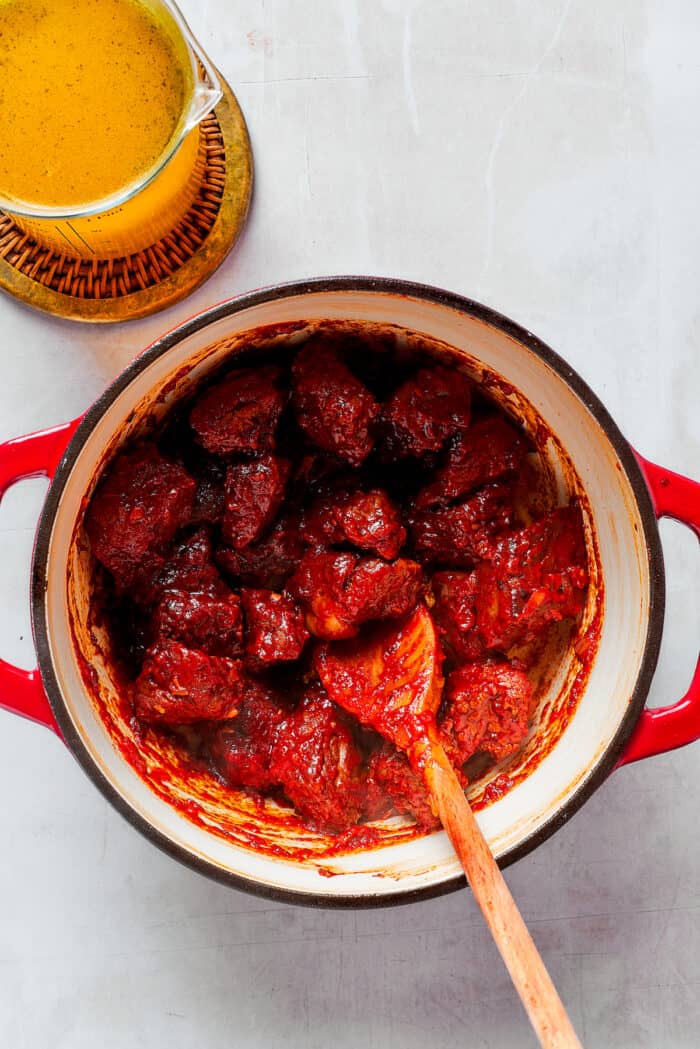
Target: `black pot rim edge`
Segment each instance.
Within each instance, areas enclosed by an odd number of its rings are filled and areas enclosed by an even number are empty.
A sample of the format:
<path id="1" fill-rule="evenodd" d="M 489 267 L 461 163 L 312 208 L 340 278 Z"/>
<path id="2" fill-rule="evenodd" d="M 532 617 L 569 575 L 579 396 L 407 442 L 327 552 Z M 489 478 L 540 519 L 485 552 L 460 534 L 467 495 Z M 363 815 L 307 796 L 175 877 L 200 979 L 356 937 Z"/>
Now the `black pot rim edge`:
<path id="1" fill-rule="evenodd" d="M 630 483 L 640 513 L 647 549 L 650 585 L 649 617 L 641 664 L 629 704 L 614 736 L 592 774 L 583 780 L 565 805 L 516 847 L 507 851 L 498 861 L 503 869 L 531 852 L 571 818 L 614 769 L 644 707 L 659 654 L 665 610 L 665 584 L 663 554 L 651 496 L 634 453 L 606 408 L 585 382 L 563 358 L 531 332 L 491 308 L 466 297 L 436 287 L 400 279 L 363 276 L 330 276 L 277 284 L 228 299 L 188 319 L 152 343 L 122 371 L 85 413 L 57 468 L 42 509 L 34 546 L 31 592 L 32 625 L 41 676 L 54 715 L 68 748 L 98 789 L 131 824 L 160 849 L 201 874 L 232 887 L 270 899 L 314 907 L 359 908 L 396 905 L 437 897 L 464 887 L 467 881 L 462 875 L 425 888 L 376 895 L 323 897 L 316 894 L 276 888 L 226 871 L 198 857 L 150 824 L 123 799 L 93 760 L 77 732 L 65 706 L 50 654 L 45 599 L 50 538 L 62 491 L 82 447 L 104 412 L 141 371 L 185 338 L 227 316 L 270 301 L 308 294 L 339 291 L 372 292 L 422 300 L 465 313 L 504 332 L 539 357 L 565 381 L 600 425 L 614 449 Z"/>

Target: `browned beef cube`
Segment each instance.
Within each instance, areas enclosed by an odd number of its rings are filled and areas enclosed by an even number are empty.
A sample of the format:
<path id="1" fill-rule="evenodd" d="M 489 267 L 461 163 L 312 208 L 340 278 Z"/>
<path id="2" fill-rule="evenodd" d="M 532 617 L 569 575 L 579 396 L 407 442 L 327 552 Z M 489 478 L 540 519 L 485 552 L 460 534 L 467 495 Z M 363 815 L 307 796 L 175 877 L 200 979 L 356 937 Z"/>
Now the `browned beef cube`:
<path id="1" fill-rule="evenodd" d="M 150 554 L 139 567 L 129 588 L 129 594 L 139 605 L 148 607 L 157 604 L 167 590 L 199 591 L 208 592 L 216 588 L 221 582 L 219 573 L 212 562 L 211 541 L 207 530 L 203 528 L 184 538 L 163 553 Z"/>
<path id="2" fill-rule="evenodd" d="M 288 588 L 302 603 L 306 612 L 306 624 L 311 633 L 318 637 L 329 640 L 354 637 L 363 623 L 371 620 L 400 617 L 414 607 L 417 602 L 422 582 L 421 567 L 414 562 L 404 559 L 389 563 L 379 559 L 370 558 L 351 553 L 335 553 L 323 551 L 307 551 L 296 572 L 288 584 Z"/>
<path id="3" fill-rule="evenodd" d="M 177 640 L 189 647 L 212 655 L 233 657 L 243 655 L 243 640 L 242 617 L 239 598 L 221 582 L 207 591 L 191 591 L 175 589 L 165 591 L 154 612 L 152 626 L 155 637 Z"/>
<path id="4" fill-rule="evenodd" d="M 243 589 L 241 593 L 246 625 L 245 638 L 245 661 L 253 670 L 261 670 L 276 663 L 292 661 L 299 657 L 309 636 L 301 608 L 291 596 L 263 589 Z"/>
<path id="5" fill-rule="evenodd" d="M 115 577 L 120 588 L 126 589 L 137 576 L 139 568 L 165 547 L 180 526 L 188 520 L 192 508 L 196 485 L 183 467 L 165 459 L 153 444 L 143 443 L 117 457 L 94 494 L 86 515 L 85 524 L 94 555 Z"/>
<path id="6" fill-rule="evenodd" d="M 253 461 L 237 463 L 229 466 L 226 473 L 225 512 L 222 523 L 222 536 L 225 543 L 235 549 L 240 550 L 256 541 L 275 518 L 282 502 L 291 467 L 289 461 L 273 455 L 266 455 Z"/>
<path id="7" fill-rule="evenodd" d="M 484 645 L 476 629 L 476 612 L 477 578 L 475 572 L 441 571 L 433 574 L 431 582 L 435 600 L 431 613 L 444 650 L 447 656 L 459 662 L 480 660 L 484 652 Z"/>
<path id="8" fill-rule="evenodd" d="M 453 671 L 446 679 L 439 719 L 439 729 L 444 748 L 454 766 L 459 767 L 478 751 L 487 728 L 490 712 L 489 692 L 481 686 L 481 665 L 479 665 L 475 682 L 472 678 L 469 664 Z"/>
<path id="9" fill-rule="evenodd" d="M 191 524 L 218 524 L 222 518 L 225 510 L 225 469 L 216 463 L 206 467 L 197 478 L 197 487 L 191 517 Z"/>
<path id="10" fill-rule="evenodd" d="M 367 818 L 376 819 L 385 814 L 381 802 L 382 796 L 388 799 L 395 810 L 400 813 L 412 817 L 423 830 L 434 830 L 440 826 L 439 820 L 432 810 L 422 780 L 411 768 L 405 755 L 388 742 L 384 742 L 381 747 L 372 753 L 370 758 L 367 779 L 367 797 L 365 812 Z"/>
<path id="11" fill-rule="evenodd" d="M 282 374 L 280 368 L 270 365 L 265 365 L 257 368 L 248 368 L 235 371 L 225 379 L 211 386 L 197 398 L 190 415 L 190 423 L 200 443 L 211 453 L 224 456 L 234 454 L 258 455 L 274 448 L 276 428 L 288 396 L 278 385 Z"/>
<path id="12" fill-rule="evenodd" d="M 326 833 L 340 833 L 356 823 L 361 813 L 362 785 L 361 757 L 354 740 L 351 725 L 346 715 L 330 701 L 320 686 L 313 686 L 304 697 L 299 707 L 288 717 L 278 734 L 272 753 L 271 770 L 304 821 L 313 828 Z"/>
<path id="13" fill-rule="evenodd" d="M 502 537 L 495 545 L 488 562 L 477 566 L 477 628 L 486 646 L 491 649 L 506 650 L 514 645 L 540 639 L 551 623 L 578 616 L 584 605 L 588 580 L 586 550 L 581 512 L 575 505 L 551 511 L 533 524 Z"/>
<path id="14" fill-rule="evenodd" d="M 365 780 L 361 814 L 363 821 L 378 821 L 396 814 L 397 810 L 389 794 L 372 773 L 372 763 L 375 755 L 371 755 Z"/>
<path id="15" fill-rule="evenodd" d="M 402 524 L 400 510 L 384 491 L 373 489 L 367 492 L 349 491 L 332 492 L 319 497 L 305 514 L 302 525 L 302 535 L 305 541 L 313 546 L 326 546 L 347 542 L 362 549 L 375 552 L 388 561 L 396 558 L 406 538 L 406 531 Z"/>
<path id="16" fill-rule="evenodd" d="M 154 582 L 154 594 L 159 597 L 167 590 L 181 590 L 190 592 L 209 591 L 216 588 L 221 582 L 219 573 L 212 562 L 212 549 L 210 536 L 206 528 L 200 528 L 191 535 L 180 541 L 164 561 L 160 572 Z"/>
<path id="17" fill-rule="evenodd" d="M 270 530 L 262 539 L 238 551 L 221 545 L 216 552 L 216 560 L 223 571 L 240 583 L 249 586 L 271 589 L 280 589 L 299 564 L 304 548 L 299 532 L 299 522 L 292 516 L 282 516 L 274 524 Z"/>
<path id="18" fill-rule="evenodd" d="M 367 457 L 373 445 L 372 424 L 379 411 L 378 405 L 371 394 L 343 363 L 335 349 L 321 338 L 311 339 L 298 355 L 292 368 L 293 380 L 292 402 L 299 426 L 315 445 L 358 467 Z"/>
<path id="19" fill-rule="evenodd" d="M 500 416 L 493 416 L 480 421 L 459 436 L 451 450 L 448 463 L 437 471 L 433 481 L 420 492 L 416 500 L 416 509 L 423 510 L 438 506 L 445 506 L 464 497 L 477 488 L 515 472 L 519 469 L 527 452 L 527 443 L 522 434 Z"/>
<path id="20" fill-rule="evenodd" d="M 452 761 L 462 764 L 478 751 L 488 751 L 498 762 L 515 752 L 527 736 L 533 692 L 532 685 L 523 671 L 506 662 L 493 662 L 481 664 L 468 664 L 452 672 L 446 682 L 440 721 L 440 730 Z"/>
<path id="21" fill-rule="evenodd" d="M 292 487 L 304 494 L 312 490 L 318 491 L 325 484 L 334 483 L 338 475 L 347 475 L 348 469 L 347 464 L 319 450 L 315 450 L 301 456 L 295 464 L 292 479 Z"/>
<path id="22" fill-rule="evenodd" d="M 449 438 L 466 430 L 470 422 L 471 383 L 463 374 L 453 369 L 437 366 L 429 368 L 423 368 L 399 387 L 383 408 L 381 420 L 382 444 L 385 458 L 396 459 L 411 455 L 417 457 L 440 450 Z"/>
<path id="23" fill-rule="evenodd" d="M 442 509 L 428 510 L 416 513 L 411 522 L 411 537 L 417 556 L 421 561 L 461 567 L 470 567 L 479 559 L 489 555 L 492 548 L 494 536 L 512 524 L 513 519 L 512 494 L 511 486 L 499 481 L 482 488 L 464 502 Z"/>
<path id="24" fill-rule="evenodd" d="M 242 691 L 242 663 L 238 660 L 209 655 L 172 640 L 159 640 L 148 649 L 141 672 L 133 685 L 132 694 L 135 714 L 144 721 L 172 725 L 184 725 L 203 720 L 218 720 L 235 716 Z"/>
<path id="25" fill-rule="evenodd" d="M 273 691 L 256 682 L 247 681 L 238 716 L 216 728 L 208 738 L 208 750 L 215 768 L 220 775 L 230 786 L 262 791 L 268 790 L 278 785 L 277 775 L 270 768 L 272 753 L 280 727 L 289 712 Z"/>
<path id="26" fill-rule="evenodd" d="M 151 605 L 159 599 L 160 589 L 158 581 L 161 575 L 167 568 L 167 560 L 165 554 L 158 551 L 149 551 L 140 563 L 131 572 L 114 576 L 116 591 L 121 597 L 128 596 L 135 604 L 146 607 Z"/>

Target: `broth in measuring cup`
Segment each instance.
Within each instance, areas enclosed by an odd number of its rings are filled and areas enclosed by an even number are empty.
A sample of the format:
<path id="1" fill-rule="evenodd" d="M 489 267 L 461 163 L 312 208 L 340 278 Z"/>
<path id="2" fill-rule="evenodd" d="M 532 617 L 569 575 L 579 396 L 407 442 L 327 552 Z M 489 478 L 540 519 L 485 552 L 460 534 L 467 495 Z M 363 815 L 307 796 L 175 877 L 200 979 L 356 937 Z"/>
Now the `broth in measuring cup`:
<path id="1" fill-rule="evenodd" d="M 2 39 L 0 93 L 0 191 L 4 197 L 35 206 L 73 208 L 103 199 L 138 180 L 156 163 L 175 134 L 193 78 L 186 46 L 172 27 L 137 0 L 0 0 L 0 32 Z"/>

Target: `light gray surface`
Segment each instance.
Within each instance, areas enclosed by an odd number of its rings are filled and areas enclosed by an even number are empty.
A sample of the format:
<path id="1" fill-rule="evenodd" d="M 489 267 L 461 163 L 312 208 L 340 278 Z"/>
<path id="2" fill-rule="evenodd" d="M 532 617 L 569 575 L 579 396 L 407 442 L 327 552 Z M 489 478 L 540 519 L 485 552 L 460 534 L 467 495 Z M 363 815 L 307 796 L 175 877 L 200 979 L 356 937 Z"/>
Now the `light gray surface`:
<path id="1" fill-rule="evenodd" d="M 537 4 L 503 0 L 286 0 L 182 0 L 186 16 L 236 90 L 249 122 L 256 158 L 256 198 L 248 231 L 222 269 L 188 301 L 160 316 L 115 327 L 83 327 L 43 317 L 4 297 L 0 299 L 0 440 L 76 416 L 151 338 L 213 301 L 270 282 L 326 273 L 363 272 L 410 277 L 480 298 L 531 328 L 567 358 L 593 386 L 640 452 L 680 471 L 700 476 L 698 317 L 700 147 L 698 143 L 700 8 L 691 0 L 543 0 Z M 369 1049 L 513 1049 L 536 1044 L 469 894 L 378 912 L 319 912 L 265 902 L 212 884 L 160 854 L 115 814 L 54 737 L 30 724 L 0 713 L 0 1044 L 7 1049 L 192 1049 L 288 1049 L 365 1046 Z M 674 1049 L 698 1045 L 700 1024 L 700 761 L 699 745 L 619 771 L 556 837 L 508 872 L 508 880 L 588 1049 Z M 678 525 L 663 526 L 670 583 L 663 656 L 650 695 L 654 705 L 676 699 L 687 685 L 698 649 L 700 560 L 695 540 Z M 35 480 L 10 491 L 0 512 L 0 654 L 29 667 L 33 662 L 26 590 L 32 537 L 43 486 Z"/>

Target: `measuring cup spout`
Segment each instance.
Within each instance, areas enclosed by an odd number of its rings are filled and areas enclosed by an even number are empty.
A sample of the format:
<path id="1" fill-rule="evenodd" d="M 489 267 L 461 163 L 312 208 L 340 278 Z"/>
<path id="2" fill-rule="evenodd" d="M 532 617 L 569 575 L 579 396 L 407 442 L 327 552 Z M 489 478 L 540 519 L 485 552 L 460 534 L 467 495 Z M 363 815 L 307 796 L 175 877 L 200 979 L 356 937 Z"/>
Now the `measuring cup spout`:
<path id="1" fill-rule="evenodd" d="M 199 68 L 200 78 L 196 83 L 189 112 L 186 120 L 185 131 L 191 130 L 213 109 L 223 96 L 220 80 L 213 64 L 199 43 L 188 30 L 187 35 L 188 43 L 196 57 Z"/>

